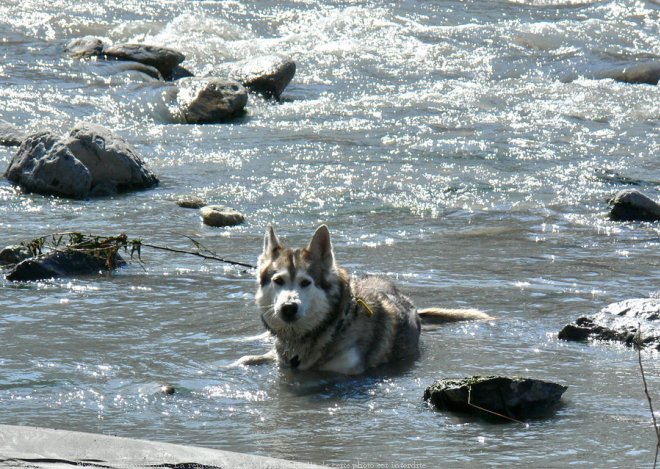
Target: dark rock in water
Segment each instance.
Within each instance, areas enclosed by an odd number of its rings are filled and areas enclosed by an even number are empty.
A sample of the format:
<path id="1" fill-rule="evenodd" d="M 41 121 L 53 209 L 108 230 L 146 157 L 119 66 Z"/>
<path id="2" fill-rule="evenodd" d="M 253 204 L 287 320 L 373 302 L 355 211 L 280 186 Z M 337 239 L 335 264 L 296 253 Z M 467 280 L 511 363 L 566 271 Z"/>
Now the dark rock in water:
<path id="1" fill-rule="evenodd" d="M 172 81 L 178 80 L 184 78 L 194 77 L 194 74 L 185 68 L 181 66 L 176 66 L 173 70 L 170 79 Z"/>
<path id="2" fill-rule="evenodd" d="M 74 198 L 84 198 L 90 196 L 107 195 L 129 190 L 148 188 L 158 184 L 158 179 L 144 165 L 140 158 L 128 143 L 101 126 L 89 124 L 79 124 L 73 129 L 68 137 L 62 140 L 48 132 L 41 132 L 27 138 L 11 161 L 5 175 L 9 180 L 20 185 L 23 190 L 48 195 L 55 195 Z"/>
<path id="3" fill-rule="evenodd" d="M 269 98 L 272 97 L 279 99 L 282 92 L 291 81 L 295 74 L 296 70 L 296 66 L 295 62 L 289 59 L 277 56 L 264 56 L 252 59 L 239 66 L 239 68 L 232 73 L 232 78 L 240 82 L 252 92 L 259 93 Z"/>
<path id="4" fill-rule="evenodd" d="M 516 377 L 512 378 L 496 376 L 481 377 L 475 376 L 461 379 L 446 379 L 438 380 L 425 390 L 424 399 L 429 402 L 438 410 L 445 410 L 475 413 L 481 417 L 494 418 L 493 412 L 511 418 L 519 420 L 547 415 L 557 404 L 567 387 L 554 383 L 540 380 Z M 477 409 L 476 406 L 486 410 Z"/>
<path id="5" fill-rule="evenodd" d="M 85 275 L 96 274 L 100 272 L 109 270 L 107 264 L 107 259 L 96 257 L 90 254 L 74 251 L 58 251 L 51 252 L 43 256 L 24 260 L 16 265 L 6 276 L 7 280 L 14 281 L 34 281 L 46 279 L 79 275 Z M 120 267 L 125 265 L 125 261 L 118 255 L 113 259 L 114 267 Z"/>
<path id="6" fill-rule="evenodd" d="M 100 193 L 113 192 L 122 192 L 150 188 L 159 183 L 158 179 L 151 171 L 147 169 L 139 156 L 130 144 L 104 127 L 93 124 L 79 123 L 71 131 L 69 136 L 63 142 L 81 163 L 85 165 L 92 175 L 91 193 L 99 193 L 99 186 L 105 186 Z"/>
<path id="7" fill-rule="evenodd" d="M 213 78 L 186 78 L 178 81 L 179 90 L 177 98 L 185 122 L 193 124 L 218 123 L 243 115 L 248 98 L 246 89 L 240 83 Z"/>
<path id="8" fill-rule="evenodd" d="M 640 192 L 636 190 L 629 189 L 618 192 L 610 202 L 611 208 L 609 219 L 615 221 L 656 221 L 660 220 L 660 205 L 656 202 Z"/>
<path id="9" fill-rule="evenodd" d="M 199 209 L 205 206 L 207 206 L 207 202 L 203 199 L 199 197 L 195 196 L 185 196 L 178 198 L 176 202 L 178 206 L 184 208 Z"/>
<path id="10" fill-rule="evenodd" d="M 185 60 L 185 56 L 176 50 L 164 47 L 140 44 L 121 44 L 107 47 L 103 51 L 104 56 L 109 59 L 132 61 L 137 62 L 154 67 L 159 71 L 166 80 L 171 80 L 175 70 L 178 65 Z"/>
<path id="11" fill-rule="evenodd" d="M 93 36 L 85 36 L 85 37 L 73 39 L 66 45 L 66 51 L 72 56 L 76 58 L 82 58 L 97 57 L 102 55 L 105 46 L 102 40 Z"/>
<path id="12" fill-rule="evenodd" d="M 85 198 L 91 189 L 92 176 L 88 169 L 74 156 L 68 148 L 59 141 L 58 137 L 48 132 L 41 132 L 27 138 L 21 145 L 17 153 L 12 159 L 5 173 L 5 177 L 18 185 L 25 191 L 48 195 L 57 195 L 74 198 Z"/>
<path id="13" fill-rule="evenodd" d="M 657 85 L 660 80 L 660 62 L 653 62 L 649 63 L 634 64 L 621 69 L 616 69 L 602 72 L 598 74 L 598 78 L 610 78 L 620 82 L 635 84 L 644 84 Z"/>
<path id="14" fill-rule="evenodd" d="M 0 265 L 5 264 L 17 264 L 22 261 L 26 259 L 31 257 L 29 250 L 25 246 L 19 245 L 12 246 L 8 246 L 0 250 Z"/>
<path id="15" fill-rule="evenodd" d="M 20 146 L 23 141 L 27 137 L 24 133 L 19 131 L 12 125 L 4 121 L 0 121 L 0 146 Z"/>
<path id="16" fill-rule="evenodd" d="M 203 219 L 203 223 L 209 226 L 220 227 L 234 226 L 243 223 L 245 219 L 243 215 L 232 209 L 220 206 L 217 206 L 206 206 L 201 208 L 200 211 Z"/>
<path id="17" fill-rule="evenodd" d="M 648 299 L 631 299 L 609 305 L 593 316 L 584 316 L 579 318 L 574 322 L 564 327 L 559 333 L 559 339 L 570 341 L 600 340 L 621 342 L 631 347 L 635 342 L 641 325 L 641 337 L 639 341 L 640 345 L 660 350 L 660 299 L 650 298 Z"/>
<path id="18" fill-rule="evenodd" d="M 176 390 L 173 386 L 169 385 L 162 385 L 160 389 L 161 392 L 166 395 L 171 395 L 175 394 Z"/>

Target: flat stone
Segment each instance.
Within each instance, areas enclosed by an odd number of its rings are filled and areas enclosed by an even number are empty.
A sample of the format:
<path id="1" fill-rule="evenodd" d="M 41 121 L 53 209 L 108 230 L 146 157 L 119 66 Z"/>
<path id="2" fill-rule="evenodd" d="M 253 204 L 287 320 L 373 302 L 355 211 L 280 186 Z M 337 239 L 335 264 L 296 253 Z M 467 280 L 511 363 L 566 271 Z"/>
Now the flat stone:
<path id="1" fill-rule="evenodd" d="M 187 123 L 196 124 L 219 123 L 243 115 L 248 98 L 246 89 L 239 83 L 215 78 L 185 78 L 176 82 L 179 88 L 177 99 L 183 118 Z"/>
<path id="2" fill-rule="evenodd" d="M 660 298 L 646 298 L 644 299 L 631 299 L 611 304 L 604 308 L 596 315 L 579 317 L 572 323 L 565 326 L 558 334 L 558 339 L 570 341 L 581 341 L 596 340 L 620 342 L 629 346 L 634 345 L 641 326 L 641 335 L 639 343 L 641 346 L 660 350 Z"/>
<path id="3" fill-rule="evenodd" d="M 155 67 L 162 75 L 165 79 L 170 80 L 177 66 L 185 60 L 185 56 L 181 53 L 173 49 L 159 46 L 140 44 L 117 44 L 117 45 L 106 47 L 103 51 L 104 56 L 109 59 L 121 60 L 138 62 L 150 66 Z"/>
<path id="4" fill-rule="evenodd" d="M 225 468 L 245 469 L 252 468 L 277 469 L 313 469 L 323 467 L 279 459 L 206 448 L 147 441 L 111 436 L 23 426 L 0 425 L 0 466 L 24 468 L 48 468 L 59 467 L 124 469 L 154 467 L 214 469 Z"/>
<path id="5" fill-rule="evenodd" d="M 245 219 L 243 215 L 232 209 L 220 206 L 206 206 L 199 209 L 203 219 L 203 223 L 209 226 L 220 227 L 234 226 L 243 223 Z"/>
<path id="6" fill-rule="evenodd" d="M 551 382 L 534 379 L 515 377 L 489 376 L 485 377 L 475 376 L 459 379 L 442 379 L 435 382 L 425 390 L 424 399 L 434 406 L 437 410 L 444 410 L 473 413 L 486 418 L 498 418 L 492 412 L 511 418 L 519 420 L 544 416 L 554 409 L 567 387 Z"/>
<path id="7" fill-rule="evenodd" d="M 194 196 L 182 196 L 177 199 L 176 202 L 178 206 L 184 208 L 199 209 L 203 207 L 208 205 L 206 201 L 200 197 Z"/>
<path id="8" fill-rule="evenodd" d="M 609 219 L 615 221 L 656 221 L 660 220 L 660 205 L 649 197 L 639 191 L 632 189 L 619 191 L 610 202 L 611 208 Z"/>

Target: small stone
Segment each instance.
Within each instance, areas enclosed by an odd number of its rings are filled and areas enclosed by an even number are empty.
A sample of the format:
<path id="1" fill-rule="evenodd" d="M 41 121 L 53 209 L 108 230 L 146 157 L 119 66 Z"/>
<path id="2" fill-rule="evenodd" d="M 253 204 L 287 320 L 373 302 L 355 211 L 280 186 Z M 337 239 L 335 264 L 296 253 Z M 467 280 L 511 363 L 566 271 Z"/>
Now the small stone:
<path id="1" fill-rule="evenodd" d="M 191 124 L 198 124 L 219 123 L 243 115 L 248 99 L 247 91 L 240 83 L 214 78 L 184 78 L 177 82 L 179 88 L 177 99 L 184 121 Z"/>
<path id="2" fill-rule="evenodd" d="M 73 39 L 66 45 L 66 51 L 72 56 L 76 58 L 83 58 L 96 57 L 102 55 L 105 46 L 102 40 L 93 36 L 85 36 L 85 37 Z"/>
<path id="3" fill-rule="evenodd" d="M 199 209 L 203 219 L 203 223 L 209 226 L 220 227 L 234 226 L 243 223 L 245 219 L 243 215 L 232 209 L 220 206 L 206 206 Z"/>
<path id="4" fill-rule="evenodd" d="M 278 100 L 282 92 L 294 77 L 296 70 L 296 66 L 295 62 L 287 58 L 276 56 L 262 56 L 250 60 L 242 64 L 238 69 L 233 72 L 232 76 L 252 92 L 259 93 L 267 97 L 273 97 Z"/>
<path id="5" fill-rule="evenodd" d="M 169 385 L 162 385 L 160 389 L 161 392 L 166 395 L 171 395 L 175 394 L 176 390 L 173 386 Z"/>
<path id="6" fill-rule="evenodd" d="M 203 207 L 208 205 L 206 201 L 200 197 L 194 196 L 182 196 L 176 200 L 177 205 L 182 208 L 199 209 Z"/>

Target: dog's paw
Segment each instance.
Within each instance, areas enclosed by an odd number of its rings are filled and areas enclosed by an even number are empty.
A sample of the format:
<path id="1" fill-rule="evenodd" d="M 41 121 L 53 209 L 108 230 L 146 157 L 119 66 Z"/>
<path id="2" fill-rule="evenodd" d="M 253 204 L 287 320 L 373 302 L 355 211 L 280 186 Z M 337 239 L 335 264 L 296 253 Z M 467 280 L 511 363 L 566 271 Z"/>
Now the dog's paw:
<path id="1" fill-rule="evenodd" d="M 232 368 L 243 366 L 259 365 L 276 361 L 277 357 L 275 352 L 276 351 L 272 350 L 262 355 L 252 355 L 244 356 L 232 363 L 229 367 Z"/>

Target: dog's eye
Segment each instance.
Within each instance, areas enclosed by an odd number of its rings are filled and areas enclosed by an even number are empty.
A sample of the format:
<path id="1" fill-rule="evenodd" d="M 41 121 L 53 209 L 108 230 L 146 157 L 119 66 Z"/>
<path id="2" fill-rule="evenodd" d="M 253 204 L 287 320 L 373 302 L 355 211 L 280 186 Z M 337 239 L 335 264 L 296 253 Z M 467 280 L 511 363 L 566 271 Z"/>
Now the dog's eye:
<path id="1" fill-rule="evenodd" d="M 284 279 L 281 277 L 277 277 L 273 279 L 273 283 L 280 286 L 284 284 Z"/>
<path id="2" fill-rule="evenodd" d="M 303 288 L 307 287 L 311 285 L 311 281 L 307 279 L 304 279 L 300 281 L 300 286 Z"/>

